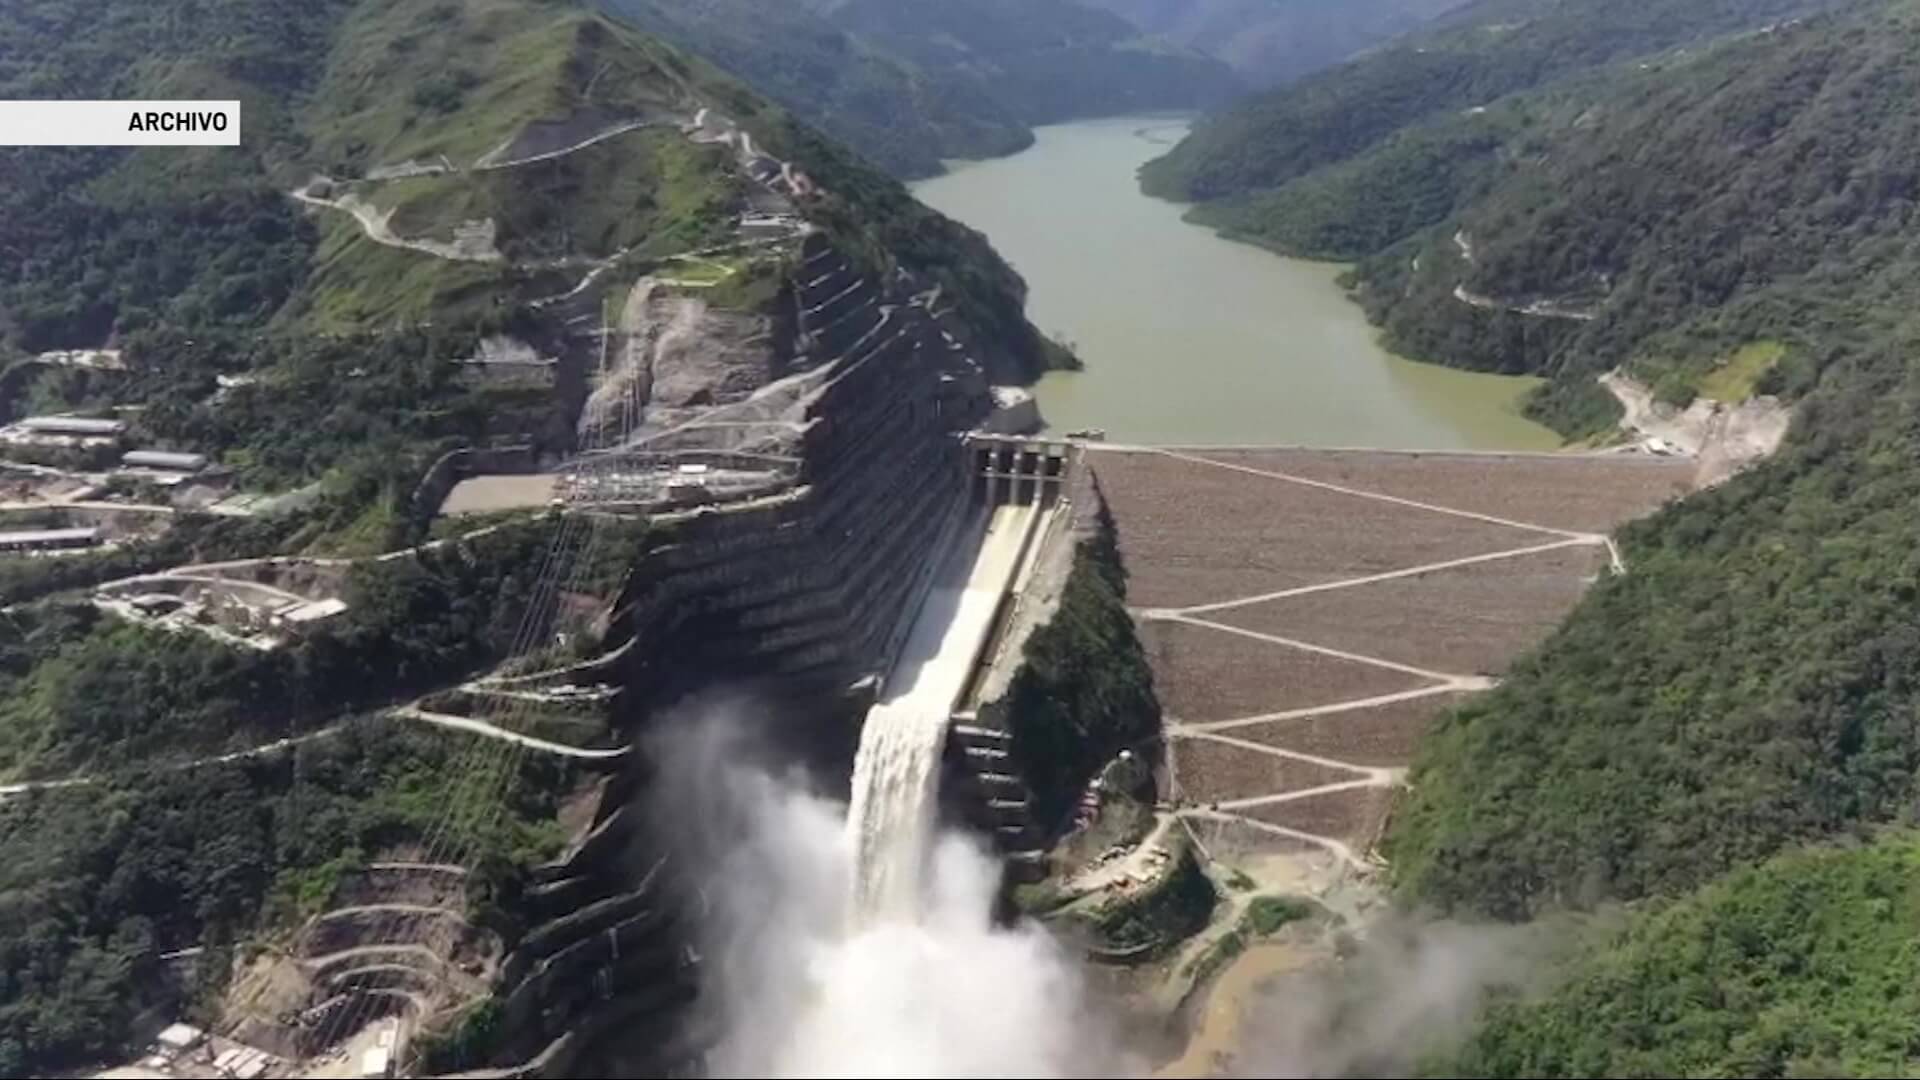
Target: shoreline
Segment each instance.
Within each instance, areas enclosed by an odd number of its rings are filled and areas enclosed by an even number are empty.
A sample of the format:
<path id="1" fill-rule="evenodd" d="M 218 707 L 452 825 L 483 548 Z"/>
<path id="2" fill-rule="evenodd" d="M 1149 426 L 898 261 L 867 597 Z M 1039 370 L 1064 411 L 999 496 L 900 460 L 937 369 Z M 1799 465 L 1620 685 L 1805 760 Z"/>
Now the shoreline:
<path id="1" fill-rule="evenodd" d="M 1100 428 L 1117 441 L 1152 444 L 1292 443 L 1310 446 L 1371 445 L 1401 449 L 1558 450 L 1566 440 L 1524 416 L 1524 396 L 1537 382 L 1427 363 L 1384 348 L 1376 327 L 1338 281 L 1349 264 L 1300 259 L 1187 222 L 1181 206 L 1143 193 L 1137 169 L 1192 120 L 1189 115 L 1156 113 L 1040 127 L 1037 146 L 1014 157 L 967 165 L 948 177 L 914 186 L 920 201 L 982 232 L 1032 286 L 1028 314 L 1037 327 L 1078 344 L 1085 373 L 1045 373 L 1033 388 L 1055 432 Z"/>

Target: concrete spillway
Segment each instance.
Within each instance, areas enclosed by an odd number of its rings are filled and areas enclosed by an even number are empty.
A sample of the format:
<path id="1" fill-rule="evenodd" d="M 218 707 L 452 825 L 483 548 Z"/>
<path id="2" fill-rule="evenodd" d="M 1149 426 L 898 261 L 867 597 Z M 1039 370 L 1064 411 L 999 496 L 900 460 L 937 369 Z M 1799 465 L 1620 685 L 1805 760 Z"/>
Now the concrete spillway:
<path id="1" fill-rule="evenodd" d="M 959 705 L 1045 510 L 1036 504 L 994 506 L 982 512 L 933 580 L 874 708 L 868 713 L 856 758 L 848 828 L 857 852 L 852 914 L 855 925 L 912 921 L 919 906 L 917 894 L 934 822 L 938 776 L 950 718 Z"/>

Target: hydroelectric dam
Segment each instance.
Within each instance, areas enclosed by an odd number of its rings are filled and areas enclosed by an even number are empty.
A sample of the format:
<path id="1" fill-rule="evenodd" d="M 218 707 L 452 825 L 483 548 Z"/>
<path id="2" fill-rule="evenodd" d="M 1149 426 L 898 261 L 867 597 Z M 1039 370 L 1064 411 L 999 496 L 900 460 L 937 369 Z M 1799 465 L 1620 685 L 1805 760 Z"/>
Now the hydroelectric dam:
<path id="1" fill-rule="evenodd" d="M 978 715 L 1020 661 L 1023 635 L 1048 620 L 1048 592 L 1055 596 L 1095 510 L 1072 445 L 1013 434 L 1036 426 L 1028 399 L 994 385 L 995 360 L 981 357 L 941 287 L 901 271 L 873 274 L 811 229 L 792 236 L 785 287 L 769 312 L 715 310 L 698 287 L 649 276 L 616 297 L 572 297 L 582 316 L 619 309 L 618 321 L 576 321 L 587 347 L 577 452 L 539 472 L 493 472 L 480 454 L 451 459 L 422 497 L 457 502 L 462 487 L 483 489 L 489 510 L 546 508 L 557 529 L 526 640 L 559 642 L 578 659 L 512 665 L 405 713 L 438 727 L 496 738 L 512 760 L 548 758 L 582 777 L 562 811 L 565 848 L 516 890 L 527 920 L 508 935 L 467 922 L 477 883 L 456 842 L 432 844 L 416 861 L 369 870 L 300 933 L 276 972 L 252 979 L 233 1031 L 290 1057 L 342 1042 L 372 1016 L 398 1016 L 403 1063 L 415 1034 L 446 1032 L 483 1006 L 501 1037 L 476 1076 L 697 1075 L 727 1022 L 700 993 L 711 979 L 702 939 L 714 888 L 685 844 L 702 823 L 662 798 L 678 779 L 658 740 L 666 729 L 695 725 L 714 694 L 747 700 L 770 757 L 805 764 L 865 820 L 972 823 L 1024 874 L 1037 871 L 1047 830 L 1034 822 L 1015 739 Z M 894 845 L 892 824 L 875 828 L 861 894 L 911 894 L 918 840 Z M 604 565 L 621 568 L 610 595 L 588 591 Z M 495 788 L 476 780 L 473 801 L 484 807 Z"/>
<path id="2" fill-rule="evenodd" d="M 366 869 L 308 926 L 237 1010 L 247 1041 L 291 1054 L 336 1043 L 370 1015 L 398 1015 L 408 1032 L 445 1032 L 484 1006 L 502 1037 L 478 1076 L 699 1075 L 729 1021 L 701 993 L 714 977 L 701 937 L 715 898 L 686 842 L 703 825 L 692 808 L 660 801 L 682 778 L 657 740 L 717 694 L 744 695 L 775 762 L 806 764 L 847 802 L 858 871 L 847 900 L 853 918 L 910 917 L 937 823 L 970 825 L 1003 856 L 1010 881 L 1038 880 L 1075 814 L 1037 811 L 1034 748 L 1022 745 L 1006 705 L 1035 634 L 1050 626 L 1088 542 L 1111 543 L 1131 580 L 1127 598 L 1161 704 L 1141 750 L 1164 818 L 1207 842 L 1299 852 L 1338 873 L 1363 872 L 1419 733 L 1446 704 L 1488 688 L 1595 580 L 1630 571 L 1610 533 L 1690 486 L 1690 465 L 1616 455 L 1473 455 L 1255 448 L 1149 448 L 1025 437 L 1039 422 L 1019 395 L 1001 388 L 939 284 L 862 267 L 817 231 L 793 236 L 787 284 L 770 314 L 715 311 L 692 285 L 648 277 L 625 291 L 618 323 L 596 322 L 580 417 L 580 452 L 544 474 L 507 476 L 527 506 L 555 501 L 556 537 L 529 640 L 564 640 L 577 660 L 505 669 L 436 699 L 427 722 L 493 736 L 515 756 L 547 756 L 582 775 L 563 811 L 564 850 L 515 886 L 526 920 L 506 933 L 467 920 L 481 886 L 455 843 Z M 621 567 L 618 587 L 601 596 L 567 565 Z M 451 464 L 437 489 L 500 480 Z"/>

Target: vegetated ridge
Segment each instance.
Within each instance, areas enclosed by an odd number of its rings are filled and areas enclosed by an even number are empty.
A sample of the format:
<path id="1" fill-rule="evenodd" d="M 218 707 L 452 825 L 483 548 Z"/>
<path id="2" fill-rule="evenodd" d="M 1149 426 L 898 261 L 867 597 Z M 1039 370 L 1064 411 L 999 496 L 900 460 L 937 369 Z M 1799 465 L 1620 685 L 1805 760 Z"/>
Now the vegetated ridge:
<path id="1" fill-rule="evenodd" d="M 911 269 L 998 378 L 1031 378 L 1056 354 L 1023 318 L 1024 285 L 979 236 L 919 206 L 903 188 L 710 65 L 600 12 L 570 2 L 413 0 L 52 0 L 0 7 L 0 95 L 9 98 L 240 98 L 246 131 L 240 149 L 0 149 L 0 406 L 12 420 L 29 411 L 121 416 L 138 444 L 199 452 L 242 491 L 289 494 L 285 511 L 222 517 L 181 508 L 162 535 L 55 558 L 9 557 L 0 568 L 0 678 L 6 701 L 0 768 L 0 1075 L 55 1075 L 142 1039 L 148 1009 L 179 1009 L 169 954 L 198 946 L 216 983 L 247 943 L 285 934 L 328 903 L 336 881 L 382 853 L 408 849 L 447 817 L 446 784 L 477 735 L 428 731 L 393 717 L 392 706 L 470 678 L 510 654 L 556 523 L 524 518 L 433 541 L 431 513 L 412 498 L 430 468 L 452 450 L 531 442 L 556 457 L 574 448 L 566 388 L 476 377 L 468 360 L 486 340 L 509 335 L 538 352 L 565 348 L 567 298 L 627 286 L 701 250 L 728 260 L 700 292 L 709 310 L 765 313 L 788 286 L 793 247 L 744 244 L 743 144 L 791 168 L 811 195 L 793 208 L 875 280 Z M 189 563 L 268 556 L 242 573 L 331 576 L 347 610 L 278 649 L 250 649 L 108 617 L 79 589 Z M 557 805 L 582 779 L 567 761 L 535 757 L 499 778 L 499 825 L 474 852 L 475 922 L 513 941 L 512 901 L 528 866 L 558 853 Z M 594 528 L 605 543 L 571 572 L 568 620 L 615 594 L 643 537 L 618 522 Z M 9 445 L 6 479 L 113 470 L 121 447 L 49 447 L 37 463 Z M 113 371 L 51 366 L 35 353 L 104 346 L 120 353 Z M 550 661 L 591 636 L 570 621 Z"/>
<path id="2" fill-rule="evenodd" d="M 1084 0 L 1087 4 L 1117 13 L 1146 31 L 1221 58 L 1254 85 L 1263 87 L 1286 82 L 1351 59 L 1357 54 L 1417 28 L 1441 14 L 1462 5 L 1463 0 L 1177 0 Z"/>
<path id="3" fill-rule="evenodd" d="M 938 175 L 944 159 L 989 157 L 1012 153 L 1032 144 L 1031 127 L 1076 118 L 1156 110 L 1205 108 L 1225 101 L 1241 88 L 1233 72 L 1218 60 L 1148 37 L 1119 17 L 1064 0 L 865 0 L 769 4 L 758 0 L 602 0 L 610 8 L 669 40 L 714 60 L 796 114 L 900 178 Z"/>
<path id="4" fill-rule="evenodd" d="M 1824 850 L 1911 820 L 1920 751 L 1920 637 L 1914 631 L 1920 487 L 1920 327 L 1905 296 L 1920 267 L 1920 128 L 1907 105 L 1920 91 L 1920 6 L 1908 0 L 1862 0 L 1833 6 L 1690 5 L 1745 26 L 1716 40 L 1664 38 L 1651 52 L 1605 51 L 1521 88 L 1500 79 L 1457 97 L 1438 79 L 1431 109 L 1384 92 L 1393 74 L 1366 59 L 1270 99 L 1268 139 L 1250 111 L 1233 119 L 1246 151 L 1205 156 L 1202 138 L 1157 175 L 1199 179 L 1234 197 L 1200 211 L 1231 234 L 1297 253 L 1360 261 L 1349 281 L 1399 352 L 1456 365 L 1553 376 L 1533 411 L 1573 435 L 1604 431 L 1618 415 L 1594 378 L 1623 367 L 1671 402 L 1772 393 L 1798 403 L 1790 438 L 1776 458 L 1622 532 L 1626 574 L 1601 581 L 1555 636 L 1508 672 L 1501 688 L 1450 713 L 1427 739 L 1384 847 L 1402 895 L 1421 906 L 1506 919 L 1626 902 L 1617 930 L 1600 926 L 1544 1001 L 1505 1004 L 1438 1075 L 1883 1075 L 1909 1056 L 1885 1036 L 1900 1010 L 1911 903 L 1894 884 L 1910 867 L 1910 841 L 1899 833 L 1858 850 Z M 1568 5 L 1511 29 L 1473 28 L 1464 9 L 1431 42 L 1473 32 L 1520 41 L 1581 14 L 1717 30 L 1668 5 Z M 1412 45 L 1391 50 L 1408 69 L 1472 56 L 1426 58 Z M 1377 100 L 1395 118 L 1375 131 L 1368 106 Z"/>
<path id="5" fill-rule="evenodd" d="M 1529 406 L 1533 415 L 1577 437 L 1609 428 L 1619 411 L 1593 379 L 1623 365 L 1677 405 L 1709 385 L 1737 401 L 1752 393 L 1804 393 L 1829 326 L 1854 336 L 1863 322 L 1886 322 L 1900 255 L 1883 238 L 1908 228 L 1897 180 L 1915 137 L 1875 81 L 1903 79 L 1902 62 L 1877 54 L 1870 68 L 1839 70 L 1858 59 L 1847 42 L 1871 31 L 1842 14 L 1758 25 L 1726 40 L 1655 52 L 1474 106 L 1426 116 L 1270 188 L 1201 205 L 1194 216 L 1234 237 L 1313 257 L 1361 261 L 1350 283 L 1395 350 L 1424 360 L 1485 370 L 1555 376 Z M 1336 93 L 1325 102 L 1327 116 L 1366 111 Z M 1798 168 L 1802 160 L 1826 162 L 1824 175 Z M 1744 375 L 1714 379 L 1737 359 Z M 1560 8 L 1562 23 L 1582 6 Z"/>
<path id="6" fill-rule="evenodd" d="M 1663 909 L 1586 933 L 1575 975 L 1540 999 L 1501 1001 L 1463 1048 L 1427 1064 L 1427 1075 L 1492 1077 L 1723 1076 L 1894 1076 L 1912 1067 L 1911 1025 L 1920 973 L 1912 943 L 1920 928 L 1920 848 L 1911 832 L 1900 831 L 1855 849 L 1796 852 L 1734 873 Z"/>
<path id="7" fill-rule="evenodd" d="M 1896 297 L 1912 271 L 1920 174 L 1920 128 L 1901 104 L 1920 83 L 1920 5 L 1868 0 L 1842 12 L 1737 40 L 1625 83 L 1539 161 L 1519 165 L 1461 217 L 1362 268 L 1363 292 L 1399 339 L 1420 328 L 1471 333 L 1506 327 L 1516 347 L 1481 355 L 1558 363 L 1563 380 L 1588 381 L 1608 364 L 1628 360 L 1702 378 L 1725 375 L 1732 344 L 1768 337 L 1789 343 L 1757 383 L 1804 398 L 1794 432 L 1777 460 L 1625 531 L 1628 575 L 1602 583 L 1558 635 L 1489 696 L 1462 709 L 1433 739 L 1393 841 L 1402 881 L 1427 898 L 1513 916 L 1553 903 L 1671 892 L 1790 843 L 1898 814 L 1911 787 L 1916 735 L 1909 708 L 1920 651 L 1909 638 L 1911 495 L 1920 482 L 1911 460 L 1914 400 L 1908 376 L 1920 327 Z M 1448 252 L 1472 292 L 1589 305 L 1590 320 L 1486 310 L 1424 280 Z M 1422 266 L 1394 297 L 1379 267 L 1418 256 Z M 1520 348 L 1521 327 L 1563 336 L 1553 353 Z"/>
<path id="8" fill-rule="evenodd" d="M 1259 94 L 1204 120 L 1177 148 L 1142 170 L 1148 192 L 1179 201 L 1207 201 L 1269 189 L 1360 152 L 1395 131 L 1423 118 L 1488 104 L 1497 98 L 1584 69 L 1826 7 L 1822 0 L 1647 0 L 1629 5 L 1584 0 L 1478 0 L 1448 15 L 1436 26 L 1293 85 Z"/>

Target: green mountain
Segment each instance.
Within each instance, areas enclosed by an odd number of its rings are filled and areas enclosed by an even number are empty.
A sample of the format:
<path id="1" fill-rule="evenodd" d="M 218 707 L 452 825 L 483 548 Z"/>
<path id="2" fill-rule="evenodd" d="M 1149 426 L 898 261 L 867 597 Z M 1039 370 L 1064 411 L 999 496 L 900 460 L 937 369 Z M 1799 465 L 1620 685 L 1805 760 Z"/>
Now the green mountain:
<path id="1" fill-rule="evenodd" d="M 1561 983 L 1540 999 L 1502 1002 L 1463 1048 L 1429 1065 L 1429 1075 L 1491 1077 L 1737 1076 L 1873 1077 L 1907 1075 L 1912 1067 L 1912 1018 L 1920 1008 L 1920 955 L 1912 946 L 1920 931 L 1920 845 L 1911 833 L 1894 833 L 1858 849 L 1795 853 L 1734 874 L 1664 909 L 1637 912 L 1620 927 L 1592 933 Z"/>
<path id="2" fill-rule="evenodd" d="M 1430 1064 L 1433 1076 L 1890 1075 L 1910 1069 L 1913 839 L 1877 830 L 1909 823 L 1920 788 L 1920 510 L 1920 323 L 1907 296 L 1920 272 L 1920 123 L 1908 105 L 1920 94 L 1920 3 L 1865 0 L 1793 20 L 1585 70 L 1463 109 L 1448 106 L 1340 151 L 1289 130 L 1327 153 L 1272 185 L 1201 209 L 1202 217 L 1260 244 L 1360 261 L 1349 282 L 1400 352 L 1455 365 L 1554 375 L 1535 412 L 1575 434 L 1611 426 L 1618 413 L 1593 378 L 1622 365 L 1671 401 L 1772 391 L 1795 403 L 1793 430 L 1775 458 L 1622 532 L 1627 574 L 1602 580 L 1560 630 L 1490 693 L 1445 717 L 1427 739 L 1383 848 L 1405 901 L 1426 909 L 1515 920 L 1624 900 L 1625 916 L 1591 932 L 1555 988 L 1495 1005 L 1462 1049 Z M 1362 113 L 1333 77 L 1305 82 L 1296 115 Z"/>
<path id="3" fill-rule="evenodd" d="M 1628 4 L 1583 0 L 1480 0 L 1450 14 L 1435 27 L 1292 86 L 1257 95 L 1205 120 L 1175 149 L 1142 170 L 1148 192 L 1180 201 L 1208 201 L 1266 190 L 1358 154 L 1397 131 L 1426 117 L 1486 105 L 1503 96 L 1588 68 L 1803 14 L 1827 6 L 1825 0 L 1649 0 Z"/>
<path id="4" fill-rule="evenodd" d="M 1152 110 L 1204 108 L 1225 101 L 1240 88 L 1234 74 L 1219 61 L 1147 37 L 1121 18 L 1064 0 L 845 0 L 770 4 L 759 0 L 603 0 L 610 10 L 725 67 L 801 117 L 896 175 L 911 178 L 938 174 L 942 159 L 996 156 L 1030 145 L 1031 127 L 1075 118 Z"/>
<path id="5" fill-rule="evenodd" d="M 1418 28 L 1440 14 L 1460 6 L 1466 0 L 1083 0 L 1085 4 L 1114 12 L 1148 32 L 1221 58 L 1255 86 L 1267 86 L 1290 81 L 1345 61 L 1370 48 Z"/>
<path id="6" fill-rule="evenodd" d="M 265 937 L 282 942 L 374 854 L 430 836 L 481 754 L 472 743 L 382 716 L 525 650 L 522 613 L 566 588 L 568 609 L 613 604 L 645 525 L 598 524 L 599 551 L 563 547 L 557 521 L 529 516 L 433 545 L 426 482 L 454 451 L 528 444 L 552 461 L 572 452 L 588 364 L 605 356 L 603 328 L 643 277 L 680 291 L 711 325 L 795 326 L 806 245 L 823 233 L 850 264 L 834 273 L 912 290 L 997 378 L 1033 377 L 1054 353 L 1023 317 L 1025 285 L 979 236 L 918 205 L 902 187 L 702 60 L 585 5 L 546 0 L 39 0 L 0 6 L 0 98 L 240 98 L 244 129 L 239 149 L 0 149 L 0 406 L 11 420 L 28 411 L 118 412 L 131 443 L 204 453 L 252 508 L 215 513 L 183 498 L 156 528 L 62 558 L 13 557 L 0 566 L 0 779 L 77 782 L 0 796 L 0 1076 L 47 1076 L 94 1065 L 182 1009 L 169 950 L 208 945 L 195 1000 L 213 1016 L 236 949 Z M 269 557 L 312 570 L 347 609 L 270 649 L 139 625 L 96 609 L 85 589 L 183 564 Z M 506 879 L 561 852 L 555 805 L 581 778 L 553 761 L 501 767 L 497 825 L 475 842 L 474 864 Z M 125 446 L 49 446 L 46 464 L 104 473 Z M 167 501 L 137 478 L 121 476 L 85 490 L 135 504 Z M 33 353 L 102 346 L 120 351 L 111 367 L 69 367 Z M 496 375 L 482 347 L 504 337 L 528 354 Z M 13 528 L 47 526 L 57 509 L 16 510 Z M 562 557 L 575 565 L 563 586 L 542 577 Z M 554 638 L 598 639 L 591 625 Z M 395 559 L 349 559 L 416 546 Z"/>
<path id="7" fill-rule="evenodd" d="M 889 182 L 703 62 L 585 9 L 499 0 L 460 4 L 399 0 L 323 0 L 282 19 L 281 5 L 202 4 L 197 18 L 121 4 L 101 27 L 85 5 L 58 3 L 8 10 L 0 88 L 7 96 L 231 94 L 245 102 L 247 144 L 236 152 L 8 151 L 0 230 L 15 247 L 0 264 L 0 339 L 27 350 L 85 346 L 150 325 L 345 329 L 486 313 L 569 282 L 567 260 L 669 255 L 717 236 L 739 196 L 720 147 L 695 145 L 672 129 L 709 103 L 816 177 L 830 194 L 816 214 L 856 219 L 879 245 L 907 248 L 902 260 L 949 283 L 975 317 L 1012 335 L 999 345 L 1008 369 L 1038 370 L 1044 349 L 1019 314 L 1025 288 L 978 235 L 928 212 Z M 401 241 L 453 244 L 461 221 L 490 220 L 495 234 L 469 258 L 421 258 L 373 239 L 350 212 L 310 213 L 286 194 L 319 176 L 324 199 L 358 198 Z M 534 170 L 484 168 L 629 123 L 645 126 Z"/>
<path id="8" fill-rule="evenodd" d="M 1920 638 L 1914 634 L 1920 400 L 1911 389 L 1920 325 L 1904 296 L 1920 267 L 1920 122 L 1906 106 L 1920 90 L 1920 3 L 1874 0 L 1730 42 L 1592 87 L 1525 101 L 1491 180 L 1457 214 L 1362 265 L 1357 285 L 1398 346 L 1454 362 L 1546 370 L 1559 377 L 1549 406 L 1585 399 L 1596 373 L 1623 362 L 1683 399 L 1705 380 L 1740 374 L 1802 403 L 1788 444 L 1773 461 L 1625 532 L 1629 575 L 1604 582 L 1557 635 L 1492 694 L 1453 715 L 1430 740 L 1389 844 L 1404 888 L 1436 904 L 1516 917 L 1559 904 L 1675 893 L 1785 847 L 1907 814 L 1920 761 Z"/>
<path id="9" fill-rule="evenodd" d="M 609 9 L 751 81 L 758 90 L 791 109 L 824 132 L 896 176 L 913 178 L 938 174 L 945 158 L 988 157 L 1013 153 L 1031 144 L 1032 136 L 1022 117 L 962 72 L 943 78 L 849 35 L 820 14 L 796 3 L 767 4 L 752 0 L 609 0 Z"/>

